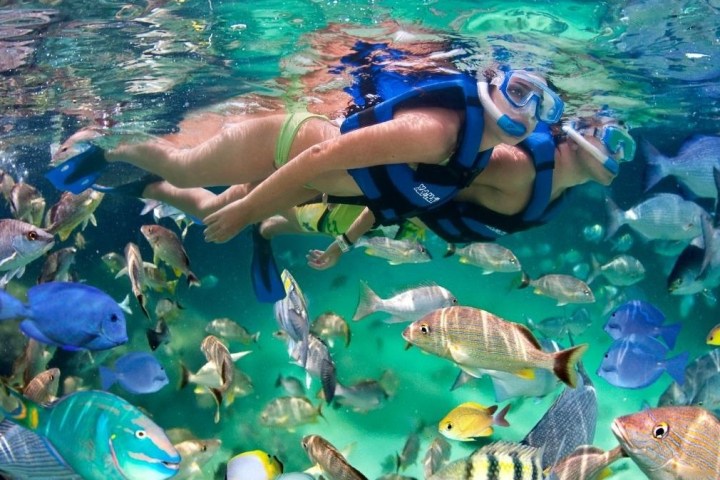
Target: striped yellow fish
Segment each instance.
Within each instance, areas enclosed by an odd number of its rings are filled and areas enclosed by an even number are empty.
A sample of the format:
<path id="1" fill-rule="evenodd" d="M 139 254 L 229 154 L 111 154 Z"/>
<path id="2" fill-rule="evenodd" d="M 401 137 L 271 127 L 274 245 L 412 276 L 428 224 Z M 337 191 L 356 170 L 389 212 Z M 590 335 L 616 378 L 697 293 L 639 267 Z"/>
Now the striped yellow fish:
<path id="1" fill-rule="evenodd" d="M 612 430 L 624 450 L 651 480 L 691 479 L 696 480 L 717 480 L 720 475 L 720 420 L 704 408 L 689 406 L 673 406 L 649 409 L 615 419 L 612 425 Z"/>
<path id="2" fill-rule="evenodd" d="M 402 334 L 405 340 L 427 352 L 455 362 L 464 371 L 476 377 L 480 376 L 487 370 L 509 372 L 528 379 L 534 378 L 533 369 L 539 368 L 551 371 L 562 381 L 574 389 L 577 384 L 575 365 L 589 346 L 582 344 L 566 350 L 552 353 L 544 352 L 538 341 L 525 326 L 507 321 L 484 310 L 469 307 L 453 306 L 436 310 L 409 325 Z"/>
<path id="3" fill-rule="evenodd" d="M 545 479 L 541 465 L 542 449 L 509 442 L 495 442 L 478 449 L 466 458 L 453 461 L 428 478 L 427 480 L 540 480 Z"/>

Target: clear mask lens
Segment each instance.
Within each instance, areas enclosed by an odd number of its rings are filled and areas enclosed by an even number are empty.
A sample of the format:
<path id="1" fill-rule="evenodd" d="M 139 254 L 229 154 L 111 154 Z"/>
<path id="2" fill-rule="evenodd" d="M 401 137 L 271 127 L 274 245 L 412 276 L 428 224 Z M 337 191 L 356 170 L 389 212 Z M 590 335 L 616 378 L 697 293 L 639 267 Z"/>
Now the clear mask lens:
<path id="1" fill-rule="evenodd" d="M 612 125 L 602 127 L 600 139 L 609 152 L 620 162 L 630 161 L 634 158 L 636 150 L 636 143 L 625 129 Z"/>
<path id="2" fill-rule="evenodd" d="M 564 102 L 546 85 L 531 76 L 520 72 L 510 71 L 505 73 L 503 81 L 499 88 L 511 105 L 516 108 L 521 108 L 530 105 L 534 100 L 535 106 L 535 115 L 538 120 L 554 123 L 560 119 L 564 108 Z"/>

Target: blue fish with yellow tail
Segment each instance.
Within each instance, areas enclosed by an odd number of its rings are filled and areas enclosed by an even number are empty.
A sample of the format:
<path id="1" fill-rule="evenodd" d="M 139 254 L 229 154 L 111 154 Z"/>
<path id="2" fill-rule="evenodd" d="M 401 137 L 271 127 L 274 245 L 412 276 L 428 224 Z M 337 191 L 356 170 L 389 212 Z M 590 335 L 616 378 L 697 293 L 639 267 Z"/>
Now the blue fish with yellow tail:
<path id="1" fill-rule="evenodd" d="M 66 350 L 105 350 L 126 343 L 128 339 L 125 316 L 118 303 L 103 291 L 91 286 L 72 282 L 49 282 L 34 286 L 27 291 L 28 300 L 27 305 L 4 291 L 0 291 L 0 320 L 21 319 L 20 328 L 25 335 L 47 345 L 57 346 Z"/>
<path id="2" fill-rule="evenodd" d="M 0 401 L 0 411 L 7 419 L 32 431 L 47 439 L 71 468 L 85 480 L 161 480 L 172 477 L 178 472 L 181 458 L 163 430 L 137 408 L 123 399 L 108 392 L 96 391 L 80 391 L 66 396 L 49 406 L 45 407 L 24 398 L 13 390 Z"/>

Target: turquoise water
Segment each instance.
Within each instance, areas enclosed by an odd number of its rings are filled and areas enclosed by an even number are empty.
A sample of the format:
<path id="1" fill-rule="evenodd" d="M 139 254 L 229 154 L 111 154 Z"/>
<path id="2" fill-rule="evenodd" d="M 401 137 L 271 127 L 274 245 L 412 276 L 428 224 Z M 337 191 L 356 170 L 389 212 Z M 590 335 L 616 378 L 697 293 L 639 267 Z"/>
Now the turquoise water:
<path id="1" fill-rule="evenodd" d="M 84 125 L 101 125 L 120 132 L 162 134 L 173 132 L 180 120 L 196 110 L 243 111 L 248 95 L 261 95 L 283 105 L 314 104 L 302 89 L 301 75 L 326 71 L 332 55 L 323 50 L 350 37 L 386 41 L 404 31 L 429 42 L 446 42 L 464 51 L 454 59 L 459 69 L 474 70 L 497 61 L 536 66 L 546 72 L 562 93 L 570 116 L 608 103 L 632 128 L 632 133 L 671 155 L 689 135 L 719 132 L 720 64 L 717 59 L 717 1 L 660 2 L 476 1 L 283 1 L 239 2 L 208 0 L 134 2 L 49 0 L 42 2 L 0 2 L 0 40 L 10 47 L 0 59 L 0 167 L 41 189 L 50 206 L 60 197 L 43 178 L 52 147 Z M 163 428 L 187 427 L 199 438 L 221 438 L 224 445 L 212 464 L 222 464 L 231 454 L 259 448 L 278 455 L 289 471 L 310 467 L 299 441 L 306 434 L 319 433 L 347 454 L 349 461 L 371 479 L 382 475 L 386 456 L 400 451 L 409 433 L 422 425 L 420 460 L 435 435 L 437 422 L 454 406 L 468 400 L 494 405 L 491 385 L 485 379 L 449 392 L 457 371 L 450 363 L 404 347 L 401 325 L 385 325 L 378 315 L 352 325 L 351 346 L 333 348 L 339 378 L 344 384 L 393 372 L 400 386 L 384 408 L 364 414 L 324 407 L 320 422 L 288 431 L 259 426 L 259 411 L 282 392 L 273 385 L 278 374 L 304 377 L 299 367 L 289 365 L 284 345 L 271 336 L 277 328 L 270 305 L 256 303 L 249 281 L 250 239 L 246 232 L 226 246 L 204 244 L 200 227 L 191 227 L 184 243 L 197 276 L 215 275 L 218 285 L 198 289 L 178 288 L 177 299 L 185 308 L 171 325 L 172 342 L 156 354 L 171 375 L 170 385 L 152 396 L 132 396 L 114 386 L 113 392 L 146 409 Z M 442 257 L 445 245 L 434 236 L 427 243 L 435 259 L 429 264 L 391 266 L 358 250 L 344 256 L 336 269 L 319 273 L 304 265 L 307 249 L 325 247 L 329 239 L 292 236 L 273 241 L 280 264 L 291 271 L 307 295 L 311 318 L 329 310 L 351 319 L 362 280 L 384 297 L 417 284 L 437 283 L 451 290 L 463 304 L 478 307 L 517 322 L 571 313 L 574 307 L 557 307 L 553 300 L 512 288 L 511 274 L 480 275 L 479 270 Z M 642 199 L 644 158 L 640 155 L 625 167 L 609 191 L 593 185 L 579 189 L 575 202 L 549 225 L 504 239 L 533 278 L 546 273 L 569 273 L 592 254 L 607 260 L 614 255 L 611 242 L 591 243 L 582 236 L 583 227 L 605 222 L 602 197 L 609 193 L 625 209 Z M 207 321 L 227 316 L 262 335 L 252 354 L 237 363 L 253 380 L 254 392 L 223 409 L 221 423 L 213 424 L 213 406 L 199 401 L 191 388 L 177 390 L 181 362 L 195 371 L 204 361 L 199 348 Z M 96 214 L 98 224 L 83 231 L 87 243 L 73 269 L 81 280 L 104 289 L 119 301 L 130 291 L 126 279 L 115 280 L 99 259 L 102 254 L 121 251 L 129 240 L 139 244 L 146 259 L 152 253 L 138 228 L 152 218 L 139 216 L 140 202 L 107 196 Z M 716 310 L 699 297 L 688 307 L 688 299 L 668 295 L 664 284 L 673 260 L 659 256 L 636 237 L 629 253 L 642 260 L 648 273 L 642 282 L 621 292 L 629 299 L 641 298 L 655 303 L 672 322 L 684 322 L 675 352 L 690 351 L 692 359 L 708 352 L 704 336 L 717 322 Z M 600 413 L 594 444 L 608 450 L 617 444 L 609 428 L 612 418 L 640 410 L 644 401 L 654 405 L 671 380 L 665 375 L 651 387 L 634 391 L 615 388 L 594 374 L 611 339 L 602 331 L 609 300 L 599 294 L 602 280 L 592 284 L 599 301 L 591 307 L 593 326 L 575 340 L 592 345 L 583 360 L 597 388 Z M 555 393 L 542 400 L 514 401 L 508 417 L 512 427 L 496 429 L 493 440 L 521 440 L 553 400 Z M 133 303 L 129 349 L 147 350 L 144 316 Z M 9 328 L 2 341 L 4 367 L 9 369 L 21 337 Z M 621 460 L 614 468 L 617 479 L 643 478 L 631 460 Z M 79 373 L 77 354 L 62 354 L 56 361 L 66 375 Z M 41 265 L 42 259 L 32 264 L 13 289 L 32 286 Z M 478 445 L 453 443 L 452 458 L 464 457 Z M 99 385 L 95 368 L 81 374 L 89 385 Z M 419 461 L 403 473 L 422 479 Z M 315 380 L 309 395 L 314 402 L 318 384 Z M 151 309 L 162 295 L 151 294 Z M 248 348 L 234 343 L 230 351 Z"/>

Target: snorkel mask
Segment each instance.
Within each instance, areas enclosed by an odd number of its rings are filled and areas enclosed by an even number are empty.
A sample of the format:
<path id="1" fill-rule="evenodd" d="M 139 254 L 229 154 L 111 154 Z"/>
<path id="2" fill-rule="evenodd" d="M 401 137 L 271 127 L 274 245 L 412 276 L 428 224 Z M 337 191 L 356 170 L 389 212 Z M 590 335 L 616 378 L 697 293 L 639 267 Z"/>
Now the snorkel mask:
<path id="1" fill-rule="evenodd" d="M 567 135 L 594 158 L 598 160 L 611 174 L 617 175 L 619 171 L 619 164 L 623 162 L 631 161 L 634 157 L 636 149 L 636 143 L 626 129 L 616 124 L 608 124 L 596 127 L 589 127 L 581 128 L 576 121 L 571 121 L 563 125 L 562 129 Z M 602 143 L 608 154 L 602 152 L 585 138 L 586 134 L 590 134 L 602 142 Z"/>
<path id="2" fill-rule="evenodd" d="M 509 70 L 500 72 L 490 83 L 496 85 L 511 106 L 529 117 L 533 116 L 539 121 L 544 121 L 548 123 L 556 123 L 560 118 L 564 108 L 564 103 L 559 96 L 537 78 L 523 71 Z M 490 97 L 489 92 L 488 82 L 484 80 L 478 83 L 478 87 L 483 106 L 496 121 L 498 126 L 508 135 L 519 137 L 527 132 L 526 126 L 504 114 L 500 110 Z"/>

